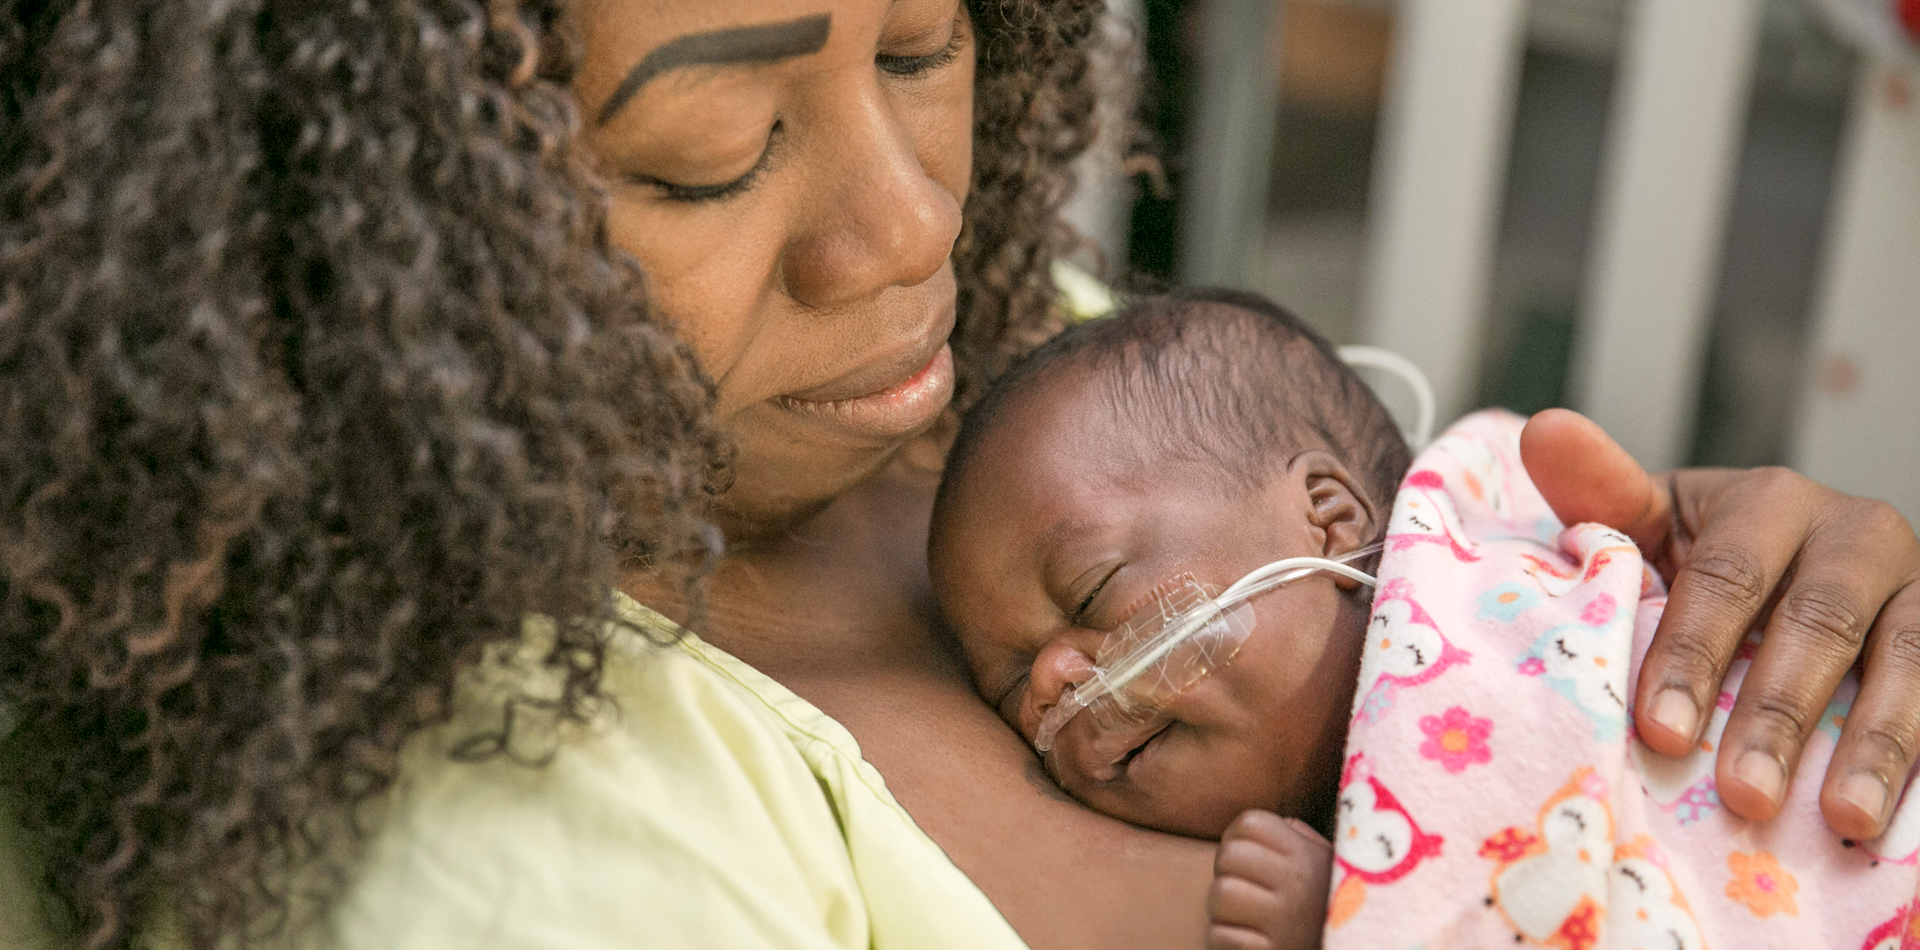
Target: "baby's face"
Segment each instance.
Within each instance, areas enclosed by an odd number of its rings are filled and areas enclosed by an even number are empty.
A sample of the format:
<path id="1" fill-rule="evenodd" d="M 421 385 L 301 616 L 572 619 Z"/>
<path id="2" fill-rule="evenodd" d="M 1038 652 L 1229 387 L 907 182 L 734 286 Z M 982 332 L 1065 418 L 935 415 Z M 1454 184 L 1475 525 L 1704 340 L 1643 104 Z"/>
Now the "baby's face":
<path id="1" fill-rule="evenodd" d="M 931 556 L 936 589 L 983 697 L 1031 743 L 1045 712 L 1074 684 L 1087 680 L 1103 639 L 1153 602 L 1151 592 L 1186 573 L 1217 591 L 1263 564 L 1291 556 L 1326 556 L 1327 532 L 1312 519 L 1311 479 L 1289 466 L 1258 488 L 1243 486 L 1206 462 L 1176 459 L 1140 421 L 1121 417 L 1091 373 L 1072 370 L 1020 400 L 984 439 L 938 517 Z M 1104 730 L 1090 711 L 1074 717 L 1058 735 L 1046 766 L 1063 788 L 1097 810 L 1142 825 L 1195 836 L 1216 837 L 1242 809 L 1270 808 L 1318 822 L 1333 800 L 1367 607 L 1365 595 L 1342 590 L 1329 574 L 1316 574 L 1254 598 L 1255 630 L 1230 664 L 1177 696 L 1157 718 L 1140 725 Z"/>

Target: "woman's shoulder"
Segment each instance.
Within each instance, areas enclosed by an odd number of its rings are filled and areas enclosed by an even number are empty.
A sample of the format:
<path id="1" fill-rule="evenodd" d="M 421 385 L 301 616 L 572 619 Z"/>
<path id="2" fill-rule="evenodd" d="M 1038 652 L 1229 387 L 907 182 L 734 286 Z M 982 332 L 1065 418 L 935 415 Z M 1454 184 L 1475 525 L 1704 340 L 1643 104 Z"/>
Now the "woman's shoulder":
<path id="1" fill-rule="evenodd" d="M 490 658 L 463 687 L 455 720 L 416 738 L 348 894 L 322 944 L 338 948 L 440 946 L 480 942 L 501 946 L 624 947 L 641 934 L 655 946 L 860 947 L 948 945 L 949 938 L 903 941 L 894 917 L 953 919 L 953 938 L 972 939 L 1006 925 L 894 803 L 842 727 L 758 672 L 624 598 L 609 645 L 602 683 L 605 700 L 586 723 L 551 722 L 536 630 L 531 649 Z M 935 890 L 888 880 L 899 875 L 936 881 Z"/>
<path id="2" fill-rule="evenodd" d="M 497 810 L 525 803 L 545 810 L 555 796 L 608 796 L 607 806 L 635 810 L 700 803 L 679 801 L 690 784 L 712 789 L 735 779 L 747 780 L 764 796 L 791 787 L 814 787 L 810 771 L 786 735 L 788 728 L 771 705 L 691 635 L 681 634 L 656 614 L 623 600 L 606 644 L 599 697 L 583 704 L 584 719 L 562 718 L 557 712 L 562 683 L 542 661 L 551 643 L 545 621 L 532 621 L 526 641 L 493 653 L 461 678 L 452 720 L 422 732 L 406 749 L 396 801 L 449 798 L 439 806 Z M 595 781 L 602 776 L 619 778 L 612 786 Z"/>
<path id="3" fill-rule="evenodd" d="M 556 721 L 548 701 L 557 688 L 537 661 L 538 647 L 491 656 L 463 682 L 454 719 L 419 735 L 406 751 L 399 782 L 375 817 L 379 828 L 323 943 L 338 947 L 444 946 L 483 940 L 502 945 L 614 946 L 640 934 L 700 936 L 709 945 L 776 945 L 792 934 L 742 930 L 743 896 L 781 916 L 827 920 L 833 905 L 853 903 L 858 894 L 831 806 L 806 763 L 762 704 L 685 644 L 621 629 L 611 637 L 600 702 L 587 722 Z M 817 934 L 820 946 L 865 945 L 854 920 L 848 932 Z"/>

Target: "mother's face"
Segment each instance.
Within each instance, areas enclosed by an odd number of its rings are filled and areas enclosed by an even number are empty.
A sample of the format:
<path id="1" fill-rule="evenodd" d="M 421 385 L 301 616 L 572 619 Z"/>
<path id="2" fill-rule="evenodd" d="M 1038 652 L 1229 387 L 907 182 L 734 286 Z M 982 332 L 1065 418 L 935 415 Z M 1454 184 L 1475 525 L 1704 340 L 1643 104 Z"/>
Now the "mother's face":
<path id="1" fill-rule="evenodd" d="M 653 303 L 676 323 L 718 385 L 718 414 L 739 445 L 734 487 L 723 499 L 734 514 L 752 521 L 783 519 L 818 505 L 873 474 L 901 444 L 930 426 L 951 398 L 954 372 L 945 342 L 954 324 L 955 286 L 950 256 L 970 175 L 973 47 L 964 7 L 958 0 L 583 0 L 574 11 L 586 49 L 576 86 L 591 150 L 608 185 L 612 239 L 641 262 Z"/>

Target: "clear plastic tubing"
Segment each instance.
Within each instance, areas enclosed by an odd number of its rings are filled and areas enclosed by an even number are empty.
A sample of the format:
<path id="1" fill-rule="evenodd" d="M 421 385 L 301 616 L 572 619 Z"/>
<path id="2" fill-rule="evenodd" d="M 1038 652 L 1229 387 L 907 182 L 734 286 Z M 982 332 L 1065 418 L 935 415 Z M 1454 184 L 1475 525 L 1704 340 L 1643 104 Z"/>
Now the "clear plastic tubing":
<path id="1" fill-rule="evenodd" d="M 1060 730 L 1080 712 L 1090 709 L 1106 728 L 1152 718 L 1174 697 L 1231 660 L 1252 630 L 1251 610 L 1244 606 L 1253 597 L 1323 570 L 1373 586 L 1376 579 L 1349 564 L 1379 552 L 1383 545 L 1375 543 L 1336 558 L 1300 557 L 1279 560 L 1255 569 L 1218 594 L 1210 596 L 1190 575 L 1182 578 L 1107 637 L 1095 659 L 1092 678 L 1072 687 L 1043 716 L 1033 744 L 1043 755 L 1051 750 Z"/>

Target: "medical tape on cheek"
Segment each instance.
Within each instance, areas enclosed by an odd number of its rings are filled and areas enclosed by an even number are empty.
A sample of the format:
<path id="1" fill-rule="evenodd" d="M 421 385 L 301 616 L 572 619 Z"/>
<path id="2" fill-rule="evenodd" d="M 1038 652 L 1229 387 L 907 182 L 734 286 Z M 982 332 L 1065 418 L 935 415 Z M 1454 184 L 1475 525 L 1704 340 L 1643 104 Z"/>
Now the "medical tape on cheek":
<path id="1" fill-rule="evenodd" d="M 1187 574 L 1167 584 L 1101 643 L 1090 679 L 1070 688 L 1043 717 L 1034 742 L 1040 752 L 1050 751 L 1060 729 L 1082 711 L 1088 711 L 1102 730 L 1120 730 L 1154 720 L 1175 697 L 1234 658 L 1252 630 L 1253 618 L 1250 604 L 1222 605 L 1215 600 L 1216 590 L 1207 588 Z"/>
<path id="2" fill-rule="evenodd" d="M 1375 543 L 1333 560 L 1312 557 L 1283 559 L 1254 570 L 1220 593 L 1184 574 L 1151 596 L 1150 602 L 1104 640 L 1096 656 L 1091 678 L 1070 688 L 1043 716 L 1033 743 L 1041 754 L 1050 752 L 1060 730 L 1082 711 L 1090 711 L 1099 729 L 1112 731 L 1140 727 L 1162 716 L 1173 699 L 1234 659 L 1252 632 L 1255 621 L 1250 598 L 1319 571 L 1332 571 L 1372 586 L 1375 579 L 1347 564 L 1378 552 L 1382 547 Z"/>
<path id="3" fill-rule="evenodd" d="M 1235 658 L 1254 627 L 1252 608 L 1249 604 L 1223 605 L 1214 600 L 1214 593 L 1191 581 L 1155 601 L 1150 615 L 1130 626 L 1125 635 L 1109 636 L 1096 659 L 1095 668 L 1103 678 L 1104 690 L 1088 703 L 1088 711 L 1103 729 L 1123 729 L 1155 718 L 1181 693 Z"/>

